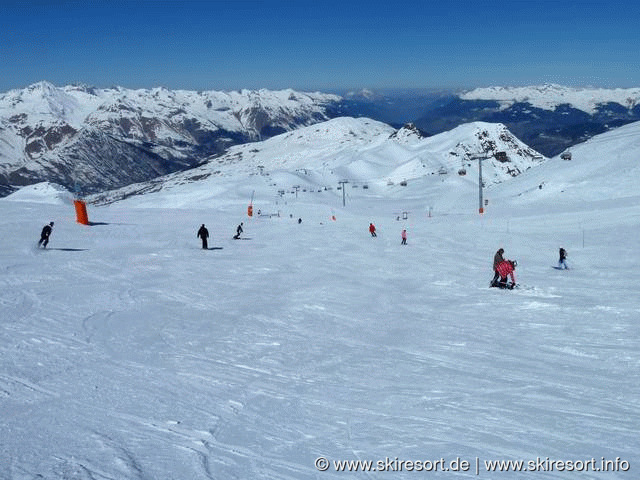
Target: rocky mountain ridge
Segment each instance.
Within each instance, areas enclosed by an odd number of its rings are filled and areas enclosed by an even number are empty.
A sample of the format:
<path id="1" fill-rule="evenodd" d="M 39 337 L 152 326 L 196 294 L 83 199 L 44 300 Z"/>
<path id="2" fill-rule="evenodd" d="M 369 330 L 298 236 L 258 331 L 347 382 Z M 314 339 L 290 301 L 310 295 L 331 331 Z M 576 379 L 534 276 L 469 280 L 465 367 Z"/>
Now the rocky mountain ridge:
<path id="1" fill-rule="evenodd" d="M 7 192 L 16 187 L 47 180 L 87 192 L 94 192 L 118 187 L 198 165 L 207 156 L 224 152 L 231 145 L 260 140 L 280 133 L 328 119 L 332 105 L 340 98 L 330 94 L 298 92 L 293 90 L 271 91 L 267 90 L 223 92 L 172 91 L 162 88 L 147 90 L 132 90 L 119 87 L 100 89 L 83 86 L 56 87 L 46 82 L 40 82 L 24 89 L 11 91 L 0 95 L 0 188 Z"/>

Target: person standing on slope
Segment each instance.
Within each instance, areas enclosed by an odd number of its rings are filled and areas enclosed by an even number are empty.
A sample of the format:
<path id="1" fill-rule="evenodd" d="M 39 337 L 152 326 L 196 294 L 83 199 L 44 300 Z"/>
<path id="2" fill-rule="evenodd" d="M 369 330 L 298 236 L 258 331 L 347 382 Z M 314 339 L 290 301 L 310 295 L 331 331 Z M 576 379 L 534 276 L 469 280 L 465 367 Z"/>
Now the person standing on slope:
<path id="1" fill-rule="evenodd" d="M 236 231 L 236 235 L 234 235 L 233 239 L 240 239 L 240 236 L 243 231 L 242 225 L 243 227 L 243 222 L 241 222 L 238 226 Z"/>
<path id="2" fill-rule="evenodd" d="M 49 241 L 49 238 L 52 232 L 52 227 L 54 226 L 54 222 L 52 220 L 49 224 L 44 226 L 41 232 L 41 237 L 38 243 L 38 247 L 42 245 L 43 248 L 46 248 Z"/>
<path id="3" fill-rule="evenodd" d="M 373 223 L 370 223 L 369 227 L 369 231 L 372 237 L 376 237 L 377 236 L 376 232 L 376 228 Z"/>
<path id="4" fill-rule="evenodd" d="M 515 267 L 517 266 L 517 262 L 514 260 L 505 260 L 497 265 L 496 269 L 500 276 L 500 279 L 497 285 L 498 288 L 505 289 L 512 289 L 516 286 L 515 271 Z M 512 283 L 508 284 L 508 276 L 510 276 Z"/>
<path id="5" fill-rule="evenodd" d="M 202 249 L 208 249 L 208 241 L 209 233 L 207 229 L 203 223 L 197 233 L 197 237 L 202 239 Z"/>
<path id="6" fill-rule="evenodd" d="M 567 269 L 569 268 L 566 262 L 567 253 L 565 249 L 560 247 L 559 251 L 559 255 L 558 268 L 563 269 Z"/>
<path id="7" fill-rule="evenodd" d="M 497 270 L 497 265 L 504 261 L 503 255 L 504 253 L 504 249 L 500 248 L 496 253 L 494 256 L 493 264 L 494 276 L 491 282 L 490 286 L 492 287 L 496 286 L 497 282 L 499 278 L 499 274 Z"/>
<path id="8" fill-rule="evenodd" d="M 403 229 L 401 234 L 402 242 L 401 240 L 401 245 L 407 245 L 407 233 L 406 229 Z"/>

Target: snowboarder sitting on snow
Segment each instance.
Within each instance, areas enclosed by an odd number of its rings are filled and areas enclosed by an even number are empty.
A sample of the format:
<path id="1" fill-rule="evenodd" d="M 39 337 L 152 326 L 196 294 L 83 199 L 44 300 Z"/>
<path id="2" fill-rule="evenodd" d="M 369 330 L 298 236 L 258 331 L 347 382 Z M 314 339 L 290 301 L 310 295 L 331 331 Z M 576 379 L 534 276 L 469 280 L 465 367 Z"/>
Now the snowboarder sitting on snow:
<path id="1" fill-rule="evenodd" d="M 53 221 L 46 225 L 44 226 L 41 233 L 41 237 L 38 243 L 38 246 L 42 245 L 43 248 L 46 248 L 49 241 L 49 238 L 52 232 L 52 227 L 54 226 L 54 222 Z"/>
<path id="2" fill-rule="evenodd" d="M 514 260 L 506 260 L 496 265 L 496 270 L 500 276 L 500 281 L 495 285 L 499 288 L 505 289 L 512 289 L 516 286 L 516 282 L 514 270 L 518 263 Z M 509 275 L 511 278 L 511 284 L 507 283 Z"/>
<path id="3" fill-rule="evenodd" d="M 197 233 L 197 237 L 202 239 L 202 249 L 208 249 L 208 242 L 207 240 L 209 236 L 209 233 L 207 229 L 203 223 Z"/>
<path id="4" fill-rule="evenodd" d="M 567 253 L 565 249 L 560 247 L 559 251 L 559 255 L 558 268 L 563 269 L 567 269 L 569 268 L 566 262 Z"/>
<path id="5" fill-rule="evenodd" d="M 242 221 L 238 226 L 236 231 L 236 235 L 234 235 L 233 239 L 239 239 L 242 232 L 243 232 L 243 227 L 242 229 L 243 223 Z"/>
<path id="6" fill-rule="evenodd" d="M 497 282 L 500 276 L 497 270 L 497 265 L 504 261 L 503 255 L 504 253 L 504 249 L 500 248 L 496 253 L 494 256 L 493 264 L 494 276 L 491 282 L 490 286 L 493 287 L 497 286 Z"/>
<path id="7" fill-rule="evenodd" d="M 369 226 L 369 231 L 372 237 L 376 237 L 376 229 L 372 222 Z"/>

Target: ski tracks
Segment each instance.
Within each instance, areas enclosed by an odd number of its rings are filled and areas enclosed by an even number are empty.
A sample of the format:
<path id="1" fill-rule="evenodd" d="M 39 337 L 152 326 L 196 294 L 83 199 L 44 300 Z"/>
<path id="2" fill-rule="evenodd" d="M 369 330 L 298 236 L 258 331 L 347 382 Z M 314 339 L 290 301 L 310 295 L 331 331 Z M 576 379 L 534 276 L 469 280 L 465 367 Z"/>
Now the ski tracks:
<path id="1" fill-rule="evenodd" d="M 110 465 L 113 471 L 107 471 L 104 466 L 97 466 L 90 462 L 74 457 L 57 458 L 59 464 L 56 469 L 61 474 L 61 478 L 95 480 L 93 479 L 117 480 L 128 479 L 151 480 L 152 476 L 146 474 L 143 467 L 132 451 L 122 446 L 120 442 L 102 433 L 95 431 L 90 435 L 97 445 L 96 450 L 105 461 L 101 462 L 102 465 Z"/>
<path id="2" fill-rule="evenodd" d="M 82 329 L 84 334 L 85 340 L 88 344 L 92 344 L 93 337 L 98 329 L 96 325 L 103 325 L 108 322 L 110 318 L 114 315 L 114 311 L 110 310 L 111 311 L 103 311 L 92 314 L 85 317 L 82 321 Z"/>
<path id="3" fill-rule="evenodd" d="M 280 478 L 284 480 L 294 480 L 308 475 L 313 471 L 311 467 L 283 459 L 264 458 L 260 450 L 252 446 L 252 442 L 234 442 L 238 432 L 245 429 L 237 426 L 247 421 L 241 417 L 246 407 L 242 401 L 228 400 L 220 409 L 219 414 L 208 414 L 210 426 L 204 429 L 193 427 L 193 422 L 184 422 L 177 420 L 155 420 L 127 414 L 120 414 L 116 417 L 126 424 L 138 425 L 131 430 L 140 433 L 140 427 L 148 433 L 144 435 L 145 443 L 151 443 L 158 448 L 183 450 L 192 461 L 183 464 L 197 470 L 190 473 L 190 478 L 198 478 L 197 471 L 205 479 L 228 478 L 241 478 L 244 473 L 251 471 L 261 471 L 266 478 Z M 105 474 L 104 478 L 134 478 L 138 479 L 154 478 L 129 449 L 124 447 L 118 442 L 104 435 L 94 432 L 94 437 L 99 438 L 103 449 L 109 449 L 117 461 L 119 477 L 109 476 Z M 176 459 L 176 455 L 170 455 L 174 464 Z"/>
<path id="4" fill-rule="evenodd" d="M 60 395 L 55 392 L 42 387 L 26 379 L 12 375 L 0 374 L 0 393 L 4 396 L 12 396 L 19 389 L 25 389 L 31 392 L 39 393 L 51 397 L 59 397 Z M 28 398 L 32 399 L 32 395 L 28 395 Z"/>

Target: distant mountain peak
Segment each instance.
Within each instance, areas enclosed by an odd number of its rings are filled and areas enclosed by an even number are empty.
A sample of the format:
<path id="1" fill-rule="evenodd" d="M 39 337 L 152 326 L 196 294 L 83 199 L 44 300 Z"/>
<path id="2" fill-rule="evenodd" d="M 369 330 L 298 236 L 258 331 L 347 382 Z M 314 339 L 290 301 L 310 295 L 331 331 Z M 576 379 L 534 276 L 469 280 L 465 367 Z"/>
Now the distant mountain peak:
<path id="1" fill-rule="evenodd" d="M 407 123 L 402 127 L 392 134 L 388 137 L 399 141 L 407 141 L 420 140 L 428 136 L 418 128 L 412 123 Z"/>
<path id="2" fill-rule="evenodd" d="M 40 93 L 44 95 L 54 93 L 57 89 L 52 83 L 45 81 L 39 81 L 27 87 L 25 90 L 31 93 Z"/>
<path id="3" fill-rule="evenodd" d="M 460 98 L 464 100 L 494 100 L 499 102 L 503 108 L 507 108 L 516 103 L 528 103 L 535 107 L 554 111 L 558 106 L 567 104 L 576 109 L 581 110 L 589 114 L 593 114 L 597 111 L 597 107 L 611 102 L 617 103 L 629 109 L 633 108 L 640 103 L 640 88 L 612 89 L 595 88 L 591 87 L 579 88 L 568 87 L 555 84 L 542 84 L 544 85 L 517 87 L 507 87 L 497 86 L 478 88 L 460 94 Z"/>

